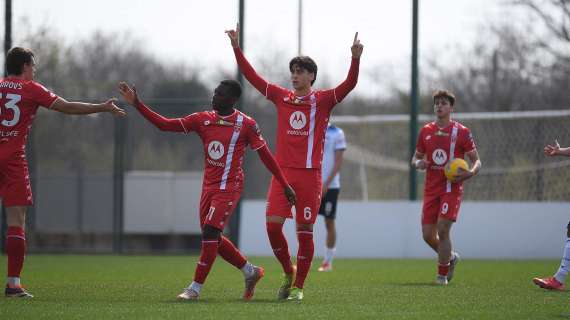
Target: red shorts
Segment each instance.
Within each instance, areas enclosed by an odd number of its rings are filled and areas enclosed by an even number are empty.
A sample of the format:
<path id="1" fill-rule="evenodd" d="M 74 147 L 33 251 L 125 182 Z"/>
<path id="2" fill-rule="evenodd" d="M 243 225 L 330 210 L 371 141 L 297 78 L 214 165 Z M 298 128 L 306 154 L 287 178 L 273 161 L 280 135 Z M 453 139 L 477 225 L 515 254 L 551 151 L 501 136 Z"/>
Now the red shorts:
<path id="1" fill-rule="evenodd" d="M 240 198 L 241 193 L 238 191 L 234 191 L 206 190 L 202 192 L 200 203 L 200 221 L 202 229 L 206 224 L 220 230 L 223 230 L 232 213 L 235 209 Z"/>
<path id="2" fill-rule="evenodd" d="M 314 224 L 318 215 L 319 207 L 321 202 L 322 190 L 321 170 L 298 168 L 290 168 L 284 167 L 282 169 L 286 178 L 296 194 L 297 199 L 295 207 L 292 207 L 287 200 L 283 188 L 275 178 L 272 178 L 267 198 L 267 203 L 266 216 L 279 216 L 287 218 L 292 218 L 294 213 L 296 223 L 307 224 Z"/>
<path id="3" fill-rule="evenodd" d="M 4 207 L 19 206 L 31 206 L 33 202 L 28 166 L 24 153 L 18 153 L 9 158 L 0 160 L 0 198 L 2 198 L 2 203 Z"/>
<path id="4" fill-rule="evenodd" d="M 436 224 L 439 218 L 450 220 L 454 222 L 457 220 L 461 203 L 462 195 L 455 193 L 445 193 L 445 194 L 434 196 L 424 196 L 424 199 L 422 213 L 422 225 L 432 224 Z"/>

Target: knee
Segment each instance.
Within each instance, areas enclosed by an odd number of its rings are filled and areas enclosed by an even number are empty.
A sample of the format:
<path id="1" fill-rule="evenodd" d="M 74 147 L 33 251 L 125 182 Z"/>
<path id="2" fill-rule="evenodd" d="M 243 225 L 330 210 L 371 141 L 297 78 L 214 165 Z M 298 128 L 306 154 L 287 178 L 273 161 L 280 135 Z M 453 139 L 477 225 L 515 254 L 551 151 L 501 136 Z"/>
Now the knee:
<path id="1" fill-rule="evenodd" d="M 24 228 L 25 227 L 26 215 L 26 207 L 6 207 L 6 218 L 7 226 Z"/>
<path id="2" fill-rule="evenodd" d="M 438 236 L 440 240 L 445 240 L 449 239 L 450 235 L 450 230 L 447 228 L 438 228 Z"/>
<path id="3" fill-rule="evenodd" d="M 313 224 L 297 224 L 297 231 L 313 231 Z"/>
<path id="4" fill-rule="evenodd" d="M 221 235 L 221 230 L 218 229 L 208 225 L 205 225 L 202 232 L 202 239 L 205 240 L 219 240 Z"/>
<path id="5" fill-rule="evenodd" d="M 435 234 L 430 232 L 431 233 L 423 233 L 423 238 L 426 243 L 433 243 L 437 241 L 436 236 Z"/>

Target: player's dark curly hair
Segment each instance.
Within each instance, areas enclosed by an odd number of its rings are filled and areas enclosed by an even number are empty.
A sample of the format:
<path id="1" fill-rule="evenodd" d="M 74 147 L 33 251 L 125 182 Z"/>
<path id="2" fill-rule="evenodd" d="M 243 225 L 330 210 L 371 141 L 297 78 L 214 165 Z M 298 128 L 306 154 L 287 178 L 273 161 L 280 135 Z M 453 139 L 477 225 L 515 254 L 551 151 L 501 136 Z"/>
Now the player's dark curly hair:
<path id="1" fill-rule="evenodd" d="M 229 88 L 229 92 L 233 98 L 238 99 L 239 99 L 242 93 L 242 88 L 239 82 L 235 80 L 227 79 L 229 80 L 224 80 L 220 82 L 220 84 L 228 87 Z"/>
<path id="2" fill-rule="evenodd" d="M 5 62 L 7 74 L 10 75 L 18 75 L 22 74 L 23 70 L 24 64 L 31 64 L 34 56 L 33 52 L 29 49 L 24 48 L 20 47 L 14 47 L 8 51 Z"/>
<path id="3" fill-rule="evenodd" d="M 454 106 L 454 104 L 456 100 L 455 95 L 449 90 L 436 90 L 433 94 L 433 99 L 434 105 L 437 98 L 445 98 L 449 101 L 451 106 Z"/>
<path id="4" fill-rule="evenodd" d="M 306 70 L 310 73 L 314 73 L 314 78 L 311 82 L 311 85 L 313 85 L 316 79 L 318 69 L 316 64 L 314 60 L 311 58 L 307 56 L 297 56 L 292 59 L 289 64 L 289 68 L 292 73 L 293 69 L 294 68 L 292 67 L 297 66 L 302 69 Z"/>

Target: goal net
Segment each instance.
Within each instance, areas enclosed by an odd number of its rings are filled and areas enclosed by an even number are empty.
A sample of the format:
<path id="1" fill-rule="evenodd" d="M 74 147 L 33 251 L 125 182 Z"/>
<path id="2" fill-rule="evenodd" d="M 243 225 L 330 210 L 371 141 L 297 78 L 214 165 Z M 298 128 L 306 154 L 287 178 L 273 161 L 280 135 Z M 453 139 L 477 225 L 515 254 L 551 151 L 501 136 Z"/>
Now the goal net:
<path id="1" fill-rule="evenodd" d="M 465 200 L 507 201 L 570 201 L 570 158 L 544 156 L 543 147 L 557 139 L 562 146 L 570 146 L 570 110 L 542 110 L 536 111 L 478 113 L 456 113 L 452 117 L 470 128 L 475 140 L 483 166 L 479 175 L 467 183 L 465 189 Z M 407 199 L 409 190 L 409 162 L 410 158 L 409 115 L 400 115 L 338 116 L 332 117 L 331 122 L 344 130 L 349 145 L 345 154 L 345 164 L 341 172 L 343 193 L 343 198 L 363 200 L 386 200 Z M 418 130 L 426 123 L 434 119 L 429 115 L 419 115 Z M 422 196 L 424 173 L 418 171 L 418 195 Z M 415 145 L 416 136 L 412 140 Z"/>

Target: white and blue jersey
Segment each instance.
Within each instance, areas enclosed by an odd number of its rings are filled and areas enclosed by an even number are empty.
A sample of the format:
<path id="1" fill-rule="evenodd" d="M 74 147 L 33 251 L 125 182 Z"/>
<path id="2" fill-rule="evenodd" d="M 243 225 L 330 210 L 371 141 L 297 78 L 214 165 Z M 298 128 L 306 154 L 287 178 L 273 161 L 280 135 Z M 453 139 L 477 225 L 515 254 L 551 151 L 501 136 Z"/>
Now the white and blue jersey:
<path id="1" fill-rule="evenodd" d="M 335 156 L 335 152 L 339 150 L 346 150 L 346 141 L 345 136 L 343 130 L 333 125 L 329 124 L 326 131 L 325 137 L 325 141 L 323 153 L 322 172 L 322 176 L 323 182 L 327 180 L 332 171 L 334 167 Z M 333 179 L 328 187 L 330 189 L 340 189 L 340 175 L 338 172 Z"/>

